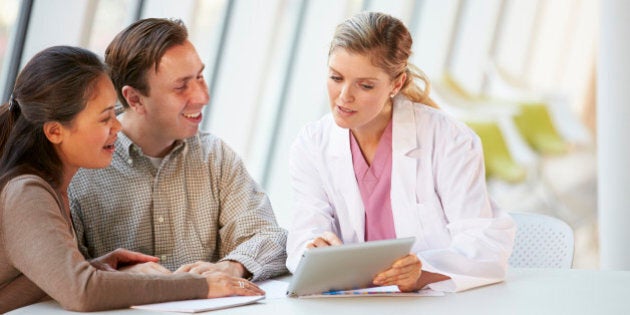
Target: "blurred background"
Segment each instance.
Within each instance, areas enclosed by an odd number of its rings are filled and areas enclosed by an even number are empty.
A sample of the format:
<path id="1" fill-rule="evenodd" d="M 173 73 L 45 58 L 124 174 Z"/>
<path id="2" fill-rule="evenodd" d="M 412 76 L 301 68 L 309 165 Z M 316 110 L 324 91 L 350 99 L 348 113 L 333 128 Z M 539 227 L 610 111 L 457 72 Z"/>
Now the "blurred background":
<path id="1" fill-rule="evenodd" d="M 0 85 L 3 102 L 7 100 L 19 69 L 38 51 L 48 46 L 62 44 L 86 47 L 101 55 L 115 35 L 134 20 L 147 17 L 180 18 L 187 24 L 191 38 L 205 64 L 211 100 L 205 111 L 203 129 L 218 135 L 240 154 L 252 175 L 268 192 L 280 224 L 287 227 L 291 219 L 291 191 L 287 168 L 289 147 L 302 126 L 328 112 L 326 91 L 327 51 L 335 26 L 354 13 L 365 10 L 386 12 L 401 19 L 409 28 L 414 38 L 412 62 L 427 73 L 432 82 L 432 96 L 445 111 L 470 125 L 483 140 L 489 191 L 501 207 L 512 212 L 537 212 L 561 218 L 574 229 L 576 242 L 574 268 L 599 269 L 596 130 L 596 71 L 599 0 L 231 0 L 0 0 Z"/>

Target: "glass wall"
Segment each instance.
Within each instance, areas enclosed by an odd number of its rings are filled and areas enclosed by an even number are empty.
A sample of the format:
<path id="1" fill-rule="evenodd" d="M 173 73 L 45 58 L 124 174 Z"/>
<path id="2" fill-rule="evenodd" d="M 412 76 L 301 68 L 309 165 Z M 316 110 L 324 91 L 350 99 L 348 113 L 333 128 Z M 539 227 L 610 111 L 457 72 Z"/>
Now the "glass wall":
<path id="1" fill-rule="evenodd" d="M 1 91 L 3 91 L 6 84 L 6 80 L 8 64 L 11 60 L 11 51 L 14 40 L 12 37 L 15 29 L 15 25 L 18 17 L 20 2 L 19 0 L 0 0 L 0 87 L 2 87 Z M 1 102 L 6 101 L 3 98 Z M 0 93 L 0 97 L 2 97 L 2 93 Z"/>

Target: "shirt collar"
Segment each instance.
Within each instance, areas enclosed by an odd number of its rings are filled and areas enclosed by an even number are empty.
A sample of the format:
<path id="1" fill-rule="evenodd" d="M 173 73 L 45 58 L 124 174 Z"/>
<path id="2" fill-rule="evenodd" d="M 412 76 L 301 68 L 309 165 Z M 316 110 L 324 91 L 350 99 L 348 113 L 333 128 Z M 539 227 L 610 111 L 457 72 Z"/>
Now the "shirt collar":
<path id="1" fill-rule="evenodd" d="M 136 157 L 141 156 L 145 156 L 141 148 L 137 145 L 136 145 L 122 130 L 118 132 L 118 136 L 117 140 L 115 144 L 117 154 L 121 155 L 125 160 Z M 186 139 L 182 140 L 176 140 L 173 149 L 164 157 L 168 157 L 169 155 L 178 154 L 186 151 L 187 143 L 190 139 Z"/>

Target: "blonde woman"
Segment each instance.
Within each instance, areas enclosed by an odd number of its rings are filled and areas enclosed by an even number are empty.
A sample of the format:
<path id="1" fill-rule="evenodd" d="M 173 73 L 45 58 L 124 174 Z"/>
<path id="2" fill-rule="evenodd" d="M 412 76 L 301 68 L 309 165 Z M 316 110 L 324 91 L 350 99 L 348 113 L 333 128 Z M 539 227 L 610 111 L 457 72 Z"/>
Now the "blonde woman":
<path id="1" fill-rule="evenodd" d="M 338 25 L 329 50 L 327 84 L 331 113 L 303 128 L 292 146 L 290 165 L 295 201 L 293 206 L 294 216 L 287 243 L 288 269 L 294 271 L 303 252 L 309 248 L 412 236 L 416 238 L 411 254 L 398 260 L 387 270 L 377 275 L 373 281 L 375 285 L 398 285 L 402 291 L 412 291 L 427 287 L 443 291 L 458 291 L 503 280 L 513 244 L 515 226 L 510 217 L 490 200 L 486 187 L 481 142 L 472 130 L 446 115 L 429 97 L 429 81 L 407 61 L 411 55 L 412 37 L 402 22 L 386 14 L 363 11 Z"/>

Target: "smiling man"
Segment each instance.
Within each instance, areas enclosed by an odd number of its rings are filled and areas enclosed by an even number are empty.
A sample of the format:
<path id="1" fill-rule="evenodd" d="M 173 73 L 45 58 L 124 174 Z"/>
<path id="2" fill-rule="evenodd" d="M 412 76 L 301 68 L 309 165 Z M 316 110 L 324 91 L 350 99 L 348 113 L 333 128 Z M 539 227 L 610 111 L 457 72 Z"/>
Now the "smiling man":
<path id="1" fill-rule="evenodd" d="M 261 280 L 286 272 L 286 231 L 277 225 L 269 200 L 259 185 L 251 178 L 239 157 L 223 142 L 213 135 L 199 131 L 203 109 L 209 100 L 208 88 L 203 76 L 204 65 L 189 38 L 182 21 L 150 18 L 135 22 L 116 36 L 105 52 L 105 59 L 124 111 L 119 117 L 122 125 L 112 165 L 106 169 L 92 170 L 83 169 L 74 177 L 70 192 L 72 214 L 79 245 L 86 258 L 95 257 L 120 247 L 160 257 L 160 264 L 138 265 L 128 268 L 136 272 L 154 273 L 191 272 L 195 273 L 218 272 Z"/>

